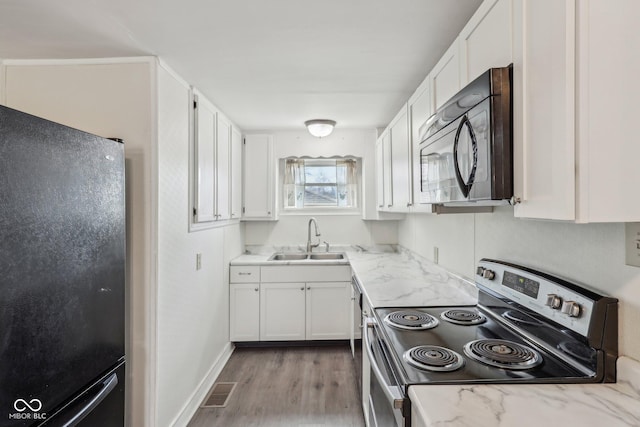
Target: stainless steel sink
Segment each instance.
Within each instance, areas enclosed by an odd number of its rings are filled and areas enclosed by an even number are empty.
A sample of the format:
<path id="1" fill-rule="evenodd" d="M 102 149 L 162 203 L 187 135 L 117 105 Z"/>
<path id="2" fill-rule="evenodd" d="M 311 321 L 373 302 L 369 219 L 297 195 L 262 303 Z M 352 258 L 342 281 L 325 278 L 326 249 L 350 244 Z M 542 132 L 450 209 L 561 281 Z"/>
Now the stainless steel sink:
<path id="1" fill-rule="evenodd" d="M 275 253 L 267 260 L 270 261 L 282 261 L 299 260 L 303 260 L 307 259 L 308 254 L 299 254 Z"/>
<path id="2" fill-rule="evenodd" d="M 309 255 L 309 259 L 314 260 L 339 260 L 344 259 L 344 254 L 340 253 L 313 253 Z"/>
<path id="3" fill-rule="evenodd" d="M 310 253 L 312 254 L 304 253 L 274 253 L 267 261 L 311 261 L 334 260 L 341 260 L 345 259 L 345 255 L 342 253 Z"/>

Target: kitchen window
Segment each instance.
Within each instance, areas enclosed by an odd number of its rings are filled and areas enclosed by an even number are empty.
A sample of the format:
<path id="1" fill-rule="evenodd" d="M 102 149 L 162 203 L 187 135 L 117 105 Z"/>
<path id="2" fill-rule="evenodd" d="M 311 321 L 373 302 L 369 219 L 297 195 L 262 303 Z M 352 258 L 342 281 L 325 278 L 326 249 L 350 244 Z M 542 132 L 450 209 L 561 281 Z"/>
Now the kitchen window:
<path id="1" fill-rule="evenodd" d="M 288 158 L 284 160 L 283 194 L 285 211 L 306 210 L 354 210 L 358 208 L 359 181 L 358 172 L 358 160 L 353 158 L 316 159 Z"/>

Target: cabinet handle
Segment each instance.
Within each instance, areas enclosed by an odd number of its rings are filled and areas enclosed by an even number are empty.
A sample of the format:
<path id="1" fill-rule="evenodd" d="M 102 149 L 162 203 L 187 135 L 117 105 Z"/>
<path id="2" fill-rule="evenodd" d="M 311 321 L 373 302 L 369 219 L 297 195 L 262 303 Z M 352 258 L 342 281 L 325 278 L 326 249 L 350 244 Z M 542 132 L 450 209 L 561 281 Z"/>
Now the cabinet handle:
<path id="1" fill-rule="evenodd" d="M 408 202 L 406 206 L 409 207 L 413 206 L 411 205 L 413 204 Z"/>
<path id="2" fill-rule="evenodd" d="M 258 290 L 259 292 L 259 288 L 258 288 L 253 289 L 257 292 Z"/>
<path id="3" fill-rule="evenodd" d="M 271 211 L 266 212 L 269 214 L 267 215 L 271 215 Z"/>
<path id="4" fill-rule="evenodd" d="M 310 290 L 312 288 L 309 286 L 308 285 L 307 290 Z"/>
<path id="5" fill-rule="evenodd" d="M 253 273 L 249 272 L 239 272 L 238 275 L 250 275 Z"/>
<path id="6" fill-rule="evenodd" d="M 378 205 L 379 208 L 383 208 L 385 206 L 383 205 Z"/>
<path id="7" fill-rule="evenodd" d="M 390 208 L 394 205 L 390 204 L 388 205 L 386 206 Z"/>
<path id="8" fill-rule="evenodd" d="M 304 287 L 301 287 L 300 290 L 303 291 L 304 291 Z"/>

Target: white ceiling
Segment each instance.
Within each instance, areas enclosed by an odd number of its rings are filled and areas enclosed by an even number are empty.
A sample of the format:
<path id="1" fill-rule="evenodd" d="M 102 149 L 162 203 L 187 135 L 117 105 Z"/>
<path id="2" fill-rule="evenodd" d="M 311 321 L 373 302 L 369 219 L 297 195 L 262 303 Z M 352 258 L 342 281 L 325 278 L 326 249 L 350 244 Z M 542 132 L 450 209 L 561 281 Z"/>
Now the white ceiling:
<path id="1" fill-rule="evenodd" d="M 0 58 L 11 59 L 42 58 L 78 58 L 158 55 L 186 80 L 199 89 L 244 130 L 296 129 L 302 127 L 305 120 L 316 118 L 334 119 L 344 128 L 385 127 L 450 44 L 482 0 L 0 0 Z"/>

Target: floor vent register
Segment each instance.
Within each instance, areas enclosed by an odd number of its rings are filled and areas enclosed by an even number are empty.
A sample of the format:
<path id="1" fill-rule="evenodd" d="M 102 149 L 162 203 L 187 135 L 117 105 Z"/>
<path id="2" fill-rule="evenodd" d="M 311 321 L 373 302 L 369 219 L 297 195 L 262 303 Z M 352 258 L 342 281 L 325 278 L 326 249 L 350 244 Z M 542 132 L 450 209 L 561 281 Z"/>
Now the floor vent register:
<path id="1" fill-rule="evenodd" d="M 214 384 L 212 388 L 204 402 L 201 407 L 205 408 L 220 407 L 225 407 L 229 398 L 231 395 L 237 384 L 237 382 L 219 382 Z"/>

